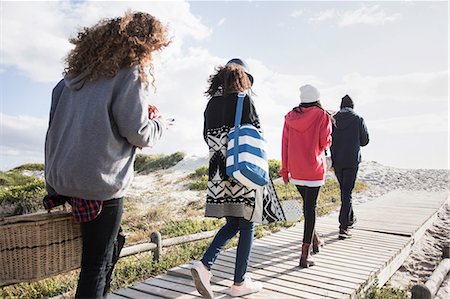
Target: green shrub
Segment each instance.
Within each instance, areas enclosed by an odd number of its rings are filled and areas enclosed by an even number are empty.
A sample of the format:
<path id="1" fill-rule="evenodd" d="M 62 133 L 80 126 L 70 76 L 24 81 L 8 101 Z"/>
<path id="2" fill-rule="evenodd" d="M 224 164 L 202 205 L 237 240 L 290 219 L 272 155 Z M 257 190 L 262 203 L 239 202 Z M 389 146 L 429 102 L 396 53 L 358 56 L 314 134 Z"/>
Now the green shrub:
<path id="1" fill-rule="evenodd" d="M 144 174 L 148 174 L 149 172 L 161 169 L 166 169 L 171 167 L 175 165 L 179 162 L 184 159 L 185 153 L 181 152 L 177 152 L 170 155 L 150 155 L 138 154 L 135 159 L 134 168 L 138 173 Z"/>
<path id="2" fill-rule="evenodd" d="M 191 190 L 196 190 L 200 191 L 205 190 L 207 189 L 208 177 L 208 175 L 204 175 L 199 178 L 195 179 L 195 180 L 188 183 L 188 188 Z"/>
<path id="3" fill-rule="evenodd" d="M 194 172 L 190 173 L 188 177 L 191 178 L 200 178 L 206 175 L 207 177 L 209 174 L 209 167 L 207 166 L 201 166 L 196 169 L 195 170 Z"/>
<path id="4" fill-rule="evenodd" d="M 0 189 L 0 205 L 7 204 L 13 205 L 15 208 L 13 214 L 16 215 L 31 213 L 43 208 L 42 201 L 43 195 L 44 197 L 46 193 L 45 186 L 45 181 L 37 179 L 33 179 L 33 181 L 24 185 L 20 186 L 14 186 L 6 188 Z"/>
<path id="5" fill-rule="evenodd" d="M 340 189 L 339 185 L 337 181 L 333 179 L 327 179 L 322 187 L 321 187 L 317 204 L 317 212 L 318 216 L 324 215 L 332 211 L 340 205 Z M 295 185 L 293 184 L 289 184 L 285 185 L 284 182 L 275 183 L 275 188 L 279 198 L 281 200 L 295 199 L 302 200 L 300 195 Z M 367 187 L 366 183 L 358 181 L 355 185 L 354 192 L 357 193 L 364 191 Z"/>
<path id="6" fill-rule="evenodd" d="M 15 186 L 24 185 L 35 181 L 37 179 L 36 178 L 22 174 L 20 171 L 12 170 L 13 171 L 4 172 L 0 172 L 0 189 L 1 187 L 10 186 Z"/>
<path id="7" fill-rule="evenodd" d="M 270 177 L 273 179 L 280 177 L 279 172 L 281 168 L 281 161 L 273 159 L 272 159 L 268 161 L 269 167 L 269 168 Z"/>
<path id="8" fill-rule="evenodd" d="M 392 298 L 399 299 L 408 299 L 409 297 L 406 291 L 404 290 L 396 289 L 389 287 L 374 287 L 370 288 L 365 297 L 365 298 L 372 299 L 394 299 Z"/>
<path id="9" fill-rule="evenodd" d="M 24 171 L 22 170 L 39 171 L 44 171 L 45 167 L 46 166 L 42 163 L 27 163 L 29 164 L 24 164 L 20 166 L 14 168 L 13 171 L 15 170 Z"/>
<path id="10" fill-rule="evenodd" d="M 189 177 L 190 181 L 188 184 L 188 189 L 193 190 L 199 190 L 197 191 L 205 190 L 207 189 L 207 185 L 209 172 L 209 167 L 207 166 L 202 166 L 198 168 L 193 172 L 188 175 L 188 179 Z"/>
<path id="11" fill-rule="evenodd" d="M 209 219 L 207 218 L 202 220 L 191 219 L 187 219 L 179 221 L 175 221 L 168 223 L 163 227 L 162 227 L 160 231 L 163 238 L 168 238 L 180 236 L 212 230 L 216 229 L 220 227 L 224 224 L 224 219 Z"/>

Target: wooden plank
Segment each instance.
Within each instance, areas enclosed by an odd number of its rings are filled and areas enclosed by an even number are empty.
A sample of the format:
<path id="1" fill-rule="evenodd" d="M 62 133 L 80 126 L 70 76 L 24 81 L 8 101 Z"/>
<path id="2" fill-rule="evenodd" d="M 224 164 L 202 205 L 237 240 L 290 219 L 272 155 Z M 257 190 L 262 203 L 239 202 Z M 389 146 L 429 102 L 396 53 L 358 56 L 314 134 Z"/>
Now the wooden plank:
<path id="1" fill-rule="evenodd" d="M 138 284 L 131 286 L 129 289 L 137 291 L 146 294 L 151 295 L 155 295 L 166 298 L 180 298 L 186 299 L 199 298 L 199 295 L 197 296 L 193 294 L 182 292 L 175 291 L 161 287 L 158 285 L 151 285 L 147 283 L 138 283 Z M 148 281 L 156 280 L 155 278 L 153 279 L 149 279 Z"/>
<path id="2" fill-rule="evenodd" d="M 365 277 L 370 273 L 374 272 L 370 270 L 353 269 L 355 268 L 339 265 L 330 264 L 332 265 L 326 265 L 329 266 L 331 272 L 335 272 L 338 271 L 340 275 L 341 274 L 346 274 L 342 273 L 342 269 L 346 269 L 346 273 L 351 276 L 352 277 L 358 277 L 356 278 Z M 292 265 L 293 266 L 298 266 L 298 264 L 300 253 L 295 252 L 285 256 L 287 258 L 291 259 L 287 261 L 283 261 L 283 263 Z M 273 260 L 274 260 L 274 258 L 266 255 L 264 252 L 257 252 L 256 250 L 252 250 L 252 256 L 256 255 L 260 258 L 265 259 L 269 262 Z M 319 264 L 307 270 L 313 269 L 321 265 Z"/>
<path id="3" fill-rule="evenodd" d="M 363 231 L 355 228 L 350 231 L 353 235 L 352 239 L 363 240 L 367 241 L 382 242 L 388 241 L 393 244 L 403 243 L 406 236 L 400 236 L 385 234 L 377 232 Z M 317 229 L 319 236 L 325 240 L 334 240 L 338 241 L 338 229 L 331 231 L 320 226 L 318 226 Z M 303 235 L 303 230 L 299 235 L 295 235 L 291 233 L 283 232 L 278 232 L 267 237 L 264 237 L 264 239 L 270 239 L 270 237 L 280 237 L 289 238 L 293 240 L 297 240 L 301 242 Z"/>
<path id="4" fill-rule="evenodd" d="M 147 298 L 152 299 L 156 299 L 165 298 L 163 297 L 157 296 L 139 291 L 131 288 L 126 288 L 128 289 L 120 289 L 115 292 L 115 294 L 121 296 L 125 298 L 136 299 L 142 299 Z M 110 297 L 108 294 L 108 298 Z"/>
<path id="5" fill-rule="evenodd" d="M 350 230 L 354 237 L 350 239 L 365 240 L 372 240 L 375 242 L 384 242 L 388 239 L 392 244 L 403 243 L 405 236 L 398 236 L 381 233 L 377 232 L 363 231 L 357 228 Z M 282 231 L 263 238 L 266 239 L 270 239 L 271 237 L 286 238 L 293 241 L 296 240 L 301 243 L 303 236 L 303 231 L 300 231 L 297 235 L 293 232 L 282 232 Z M 317 230 L 320 237 L 324 239 L 325 241 L 330 240 L 334 240 L 339 241 L 338 236 L 338 231 L 339 230 L 335 229 L 331 231 L 327 229 L 322 228 L 321 226 L 317 226 Z M 403 238 L 403 240 L 398 238 L 397 237 Z"/>
<path id="6" fill-rule="evenodd" d="M 315 298 L 313 294 L 303 292 L 304 295 L 302 297 L 298 292 L 294 292 L 297 294 L 293 295 L 285 292 L 288 290 L 284 288 L 281 290 L 276 290 L 272 284 L 263 281 L 263 287 L 262 294 L 267 294 L 267 297 L 262 296 L 261 298 L 311 298 L 307 296 L 311 296 Z M 215 283 L 219 283 L 216 281 L 230 281 L 232 284 L 233 274 L 226 272 L 218 271 L 213 272 L 213 276 L 212 281 Z M 185 267 L 184 271 L 190 271 L 190 266 L 187 265 L 183 265 L 179 268 Z M 178 268 L 175 275 L 180 275 L 181 270 Z M 175 274 L 172 271 L 171 274 Z M 252 277 L 254 275 L 249 275 Z M 252 297 L 256 294 L 253 294 L 252 296 Z"/>
<path id="7" fill-rule="evenodd" d="M 336 269 L 345 269 L 346 272 L 350 272 L 359 273 L 365 275 L 372 272 L 376 269 L 376 265 L 367 265 L 363 263 L 359 263 L 354 261 L 338 260 L 332 257 L 326 256 L 322 254 L 322 256 L 318 256 L 314 258 L 315 260 L 316 266 L 319 265 L 329 265 Z M 290 262 L 293 265 L 298 266 L 298 262 L 300 257 L 300 253 L 298 253 L 296 258 Z"/>
<path id="8" fill-rule="evenodd" d="M 312 286 L 319 287 L 325 289 L 334 290 L 343 293 L 351 294 L 354 289 L 359 284 L 334 279 L 311 275 L 311 274 L 303 272 L 295 266 L 291 266 L 280 264 L 276 266 L 269 266 L 259 267 L 253 263 L 250 263 L 248 268 L 250 273 L 253 273 L 257 271 L 262 270 L 269 272 L 267 275 L 283 274 L 283 279 Z M 222 255 L 219 261 L 229 262 L 232 266 L 234 263 L 234 257 Z"/>
<path id="9" fill-rule="evenodd" d="M 176 276 L 170 274 L 161 276 L 161 280 L 162 279 L 174 282 L 188 285 L 195 286 L 191 278 L 189 268 L 183 269 L 177 269 L 178 272 Z M 211 283 L 212 288 L 214 293 L 218 293 L 223 295 L 227 295 L 229 293 L 229 289 L 233 283 L 231 280 L 221 279 L 217 279 L 219 278 L 213 276 Z M 261 291 L 256 294 L 251 295 L 242 297 L 243 298 L 258 298 L 262 299 L 267 298 L 276 298 L 279 294 L 276 292 L 270 291 L 263 288 Z M 285 295 L 282 297 L 293 298 L 297 298 Z M 184 274 L 180 273 L 184 271 Z M 224 296 L 220 296 L 221 298 Z"/>
<path id="10" fill-rule="evenodd" d="M 334 242 L 326 242 L 322 250 L 327 251 L 339 250 L 339 252 L 349 252 L 354 254 L 355 250 L 359 252 L 359 256 L 363 255 L 366 258 L 370 259 L 372 258 L 377 260 L 382 259 L 387 256 L 390 256 L 404 246 L 404 244 L 395 246 L 389 246 L 388 248 L 389 243 L 372 243 L 359 241 L 352 238 L 347 240 L 341 240 Z M 264 245 L 270 243 L 276 244 L 281 246 L 283 243 L 283 239 L 273 238 L 269 240 L 265 240 L 255 243 L 255 248 L 259 245 Z M 297 244 L 296 248 L 292 247 L 287 247 L 298 250 L 299 253 L 301 244 Z"/>
<path id="11" fill-rule="evenodd" d="M 298 277 L 291 277 L 284 274 L 282 281 L 280 278 L 280 273 L 283 274 L 294 271 L 300 271 L 300 268 L 294 267 L 277 272 L 269 271 L 265 269 L 260 269 L 249 266 L 249 272 L 253 278 L 254 277 L 260 281 L 265 281 L 268 277 L 270 282 L 279 285 L 290 286 L 291 288 L 306 291 L 315 294 L 332 298 L 341 298 L 343 294 L 349 294 L 353 293 L 349 289 L 340 287 L 331 288 L 327 287 L 321 288 L 325 285 L 318 282 L 315 284 L 308 283 L 305 279 Z M 234 274 L 234 262 L 230 262 L 223 258 L 217 260 L 212 269 L 214 274 L 218 270 L 222 271 L 225 273 Z"/>
<path id="12" fill-rule="evenodd" d="M 123 296 L 118 294 L 113 293 L 109 293 L 107 297 L 109 298 L 107 299 L 121 299 L 128 298 L 128 299 L 132 297 Z"/>
<path id="13" fill-rule="evenodd" d="M 317 255 L 317 259 L 324 257 L 330 257 L 334 256 L 337 259 L 345 259 L 348 261 L 352 261 L 352 263 L 362 265 L 377 265 L 381 262 L 385 261 L 385 258 L 373 258 L 365 257 L 361 255 L 355 254 L 355 252 L 347 251 L 343 250 L 339 252 L 339 254 L 334 253 L 331 249 L 331 246 L 319 252 L 321 253 Z M 300 250 L 285 248 L 282 252 L 296 252 L 300 255 Z M 272 242 L 267 243 L 267 245 L 274 244 L 273 240 Z M 392 254 L 387 256 L 391 258 Z M 365 252 L 362 249 L 361 252 Z"/>
<path id="14" fill-rule="evenodd" d="M 149 279 L 145 281 L 141 284 L 141 289 L 148 289 L 147 286 L 150 288 L 162 288 L 175 294 L 174 298 L 193 298 L 202 297 L 196 290 L 195 286 L 192 286 L 176 284 L 160 278 L 152 278 L 154 279 Z M 180 296 L 179 294 L 185 294 Z M 164 295 L 168 297 L 168 295 Z"/>
<path id="15" fill-rule="evenodd" d="M 298 269 L 298 273 L 305 273 L 308 275 L 312 274 L 326 279 L 339 280 L 355 284 L 359 284 L 365 280 L 367 276 L 370 272 L 365 271 L 364 274 L 354 273 L 358 271 L 350 270 L 343 270 L 342 267 L 337 267 L 329 266 L 325 269 L 323 266 L 317 265 L 313 267 L 306 269 L 302 269 L 298 268 L 298 262 L 297 258 L 293 261 L 283 261 L 279 263 L 277 259 L 258 259 L 256 264 L 254 256 L 250 261 L 250 265 L 252 265 L 256 268 L 261 268 L 265 269 L 273 265 L 277 265 L 277 267 L 284 269 L 291 269 L 293 268 Z M 226 252 L 219 257 L 219 259 L 228 259 L 229 262 L 233 263 L 235 259 L 235 256 L 227 256 Z M 261 260 L 264 262 L 259 262 Z"/>

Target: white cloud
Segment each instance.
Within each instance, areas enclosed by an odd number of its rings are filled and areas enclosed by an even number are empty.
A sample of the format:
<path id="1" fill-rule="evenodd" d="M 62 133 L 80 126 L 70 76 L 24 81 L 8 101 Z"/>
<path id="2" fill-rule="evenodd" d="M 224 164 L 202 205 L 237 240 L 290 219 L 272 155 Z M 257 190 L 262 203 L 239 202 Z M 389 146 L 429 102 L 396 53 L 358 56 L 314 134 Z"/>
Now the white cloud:
<path id="1" fill-rule="evenodd" d="M 11 160 L 19 160 L 23 163 L 37 161 L 41 162 L 45 159 L 43 155 L 44 147 L 45 136 L 47 128 L 48 120 L 44 119 L 21 115 L 17 116 L 13 116 L 2 113 L 0 113 L 0 135 L 2 142 L 0 149 L 0 154 L 1 162 L 0 169 L 11 168 Z"/>
<path id="2" fill-rule="evenodd" d="M 448 93 L 449 71 L 439 71 L 441 72 L 419 73 L 413 73 L 394 76 L 364 76 L 358 73 L 349 74 L 343 77 L 342 83 L 328 88 L 322 91 L 323 98 L 335 99 L 339 99 L 344 95 L 348 93 L 358 99 L 361 104 L 380 102 L 386 105 L 396 102 L 406 104 L 433 103 L 447 103 L 448 97 Z"/>
<path id="3" fill-rule="evenodd" d="M 188 37 L 202 39 L 208 36 L 212 32 L 209 28 L 202 24 L 199 18 L 191 14 L 189 3 L 182 1 L 160 2 L 98 2 L 94 1 L 78 2 L 60 1 L 62 2 L 2 2 L 2 43 L 1 54 L 3 58 L 3 64 L 15 67 L 24 73 L 33 80 L 43 82 L 55 82 L 60 76 L 63 69 L 63 59 L 71 47 L 68 38 L 75 35 L 80 28 L 93 25 L 102 18 L 121 16 L 128 9 L 148 12 L 158 17 L 163 23 L 168 24 L 173 41 L 168 51 L 173 53 L 179 51 L 184 39 Z"/>
<path id="4" fill-rule="evenodd" d="M 411 116 L 399 117 L 377 120 L 373 120 L 368 122 L 368 126 L 373 130 L 381 131 L 385 134 L 411 134 L 434 133 L 441 133 L 448 132 L 448 116 L 444 114 L 423 114 L 421 115 L 415 115 Z"/>
<path id="5" fill-rule="evenodd" d="M 346 11 L 341 14 L 338 24 L 342 27 L 360 24 L 373 25 L 383 25 L 389 22 L 393 22 L 399 19 L 401 15 L 398 13 L 391 14 L 389 15 L 377 5 L 375 5 L 370 7 L 364 6 L 360 8 L 353 11 Z"/>
<path id="6" fill-rule="evenodd" d="M 290 16 L 295 18 L 300 16 L 303 15 L 303 10 L 297 10 L 293 11 L 290 15 Z"/>
<path id="7" fill-rule="evenodd" d="M 322 11 L 310 18 L 308 19 L 309 23 L 319 23 L 326 20 L 335 18 L 336 14 L 336 11 L 333 9 L 328 10 Z"/>
<path id="8" fill-rule="evenodd" d="M 369 6 L 364 5 L 359 8 L 354 10 L 338 11 L 333 9 L 322 11 L 313 16 L 309 18 L 308 22 L 314 24 L 322 22 L 328 20 L 332 19 L 336 19 L 339 27 L 344 27 L 361 24 L 374 26 L 379 25 L 383 25 L 390 22 L 394 22 L 400 19 L 401 15 L 398 13 L 389 14 L 379 7 L 379 5 L 375 5 Z"/>
<path id="9" fill-rule="evenodd" d="M 226 18 L 221 18 L 223 19 L 220 19 L 217 25 L 220 26 L 221 26 L 226 22 Z"/>

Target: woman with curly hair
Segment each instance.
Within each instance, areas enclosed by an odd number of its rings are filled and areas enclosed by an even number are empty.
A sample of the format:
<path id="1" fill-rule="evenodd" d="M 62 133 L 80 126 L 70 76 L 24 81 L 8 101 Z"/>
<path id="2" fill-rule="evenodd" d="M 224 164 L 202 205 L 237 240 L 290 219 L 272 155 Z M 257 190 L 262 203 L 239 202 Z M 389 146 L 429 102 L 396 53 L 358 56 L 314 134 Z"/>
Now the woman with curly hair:
<path id="1" fill-rule="evenodd" d="M 226 218 L 226 223 L 217 233 L 201 260 L 193 262 L 191 272 L 197 289 L 204 298 L 214 298 L 210 282 L 212 275 L 210 270 L 215 261 L 227 243 L 239 232 L 239 240 L 237 250 L 234 279 L 234 283 L 231 287 L 230 296 L 242 296 L 262 290 L 261 282 L 253 282 L 250 278 L 245 276 L 247 270 L 254 234 L 254 226 L 251 220 L 255 202 L 256 190 L 250 189 L 227 176 L 226 172 L 227 142 L 229 129 L 233 128 L 238 94 L 244 92 L 248 93 L 244 98 L 241 124 L 251 124 L 260 129 L 259 119 L 251 97 L 251 87 L 254 79 L 249 73 L 246 64 L 240 59 L 232 59 L 224 66 L 218 67 L 215 74 L 210 77 L 209 81 L 210 85 L 206 93 L 209 99 L 204 115 L 204 138 L 209 148 L 209 178 L 207 186 L 207 198 L 205 215 L 209 217 Z"/>
<path id="2" fill-rule="evenodd" d="M 140 12 L 128 12 L 122 17 L 103 20 L 89 28 L 85 28 L 69 41 L 76 46 L 67 56 L 64 77 L 53 90 L 49 124 L 45 145 L 45 173 L 48 195 L 43 202 L 48 210 L 65 201 L 71 202 L 73 218 L 81 224 L 83 249 L 82 253 L 81 270 L 75 298 L 101 298 L 106 297 L 114 264 L 118 255 L 116 241 L 119 232 L 123 208 L 123 197 L 133 178 L 133 166 L 136 149 L 150 146 L 161 137 L 168 124 L 154 108 L 152 119 L 149 118 L 148 91 L 149 82 L 148 73 L 152 68 L 152 56 L 154 52 L 161 50 L 169 44 L 166 28 L 152 15 Z M 151 81 L 154 87 L 154 74 L 150 71 Z"/>

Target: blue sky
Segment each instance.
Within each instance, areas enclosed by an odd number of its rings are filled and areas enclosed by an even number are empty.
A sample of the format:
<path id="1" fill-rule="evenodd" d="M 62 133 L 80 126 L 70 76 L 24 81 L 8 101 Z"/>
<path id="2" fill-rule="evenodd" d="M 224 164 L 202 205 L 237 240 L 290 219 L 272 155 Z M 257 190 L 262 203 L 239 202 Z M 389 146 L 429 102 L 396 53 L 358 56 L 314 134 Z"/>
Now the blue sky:
<path id="1" fill-rule="evenodd" d="M 366 119 L 372 141 L 363 151 L 363 159 L 403 168 L 448 168 L 448 86 L 449 82 L 448 45 L 448 2 L 399 2 L 246 1 L 93 2 L 1 2 L 1 62 L 0 67 L 1 125 L 0 168 L 4 170 L 28 162 L 42 162 L 51 90 L 60 78 L 64 66 L 62 62 L 71 46 L 66 40 L 84 26 L 91 26 L 101 18 L 120 16 L 127 9 L 146 11 L 156 16 L 169 26 L 173 44 L 155 58 L 155 67 L 157 91 L 150 96 L 149 102 L 158 106 L 163 114 L 176 119 L 176 124 L 154 148 L 146 149 L 144 153 L 170 153 L 180 150 L 200 156 L 207 156 L 207 148 L 202 139 L 203 111 L 207 101 L 203 94 L 206 88 L 206 80 L 216 66 L 234 57 L 244 58 L 248 63 L 255 78 L 254 90 L 257 95 L 254 100 L 269 142 L 269 157 L 280 159 L 280 143 L 283 117 L 299 100 L 298 88 L 307 83 L 315 85 L 321 92 L 323 105 L 328 109 L 337 110 L 341 97 L 347 93 L 354 99 L 356 111 Z"/>

